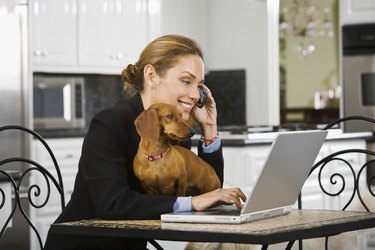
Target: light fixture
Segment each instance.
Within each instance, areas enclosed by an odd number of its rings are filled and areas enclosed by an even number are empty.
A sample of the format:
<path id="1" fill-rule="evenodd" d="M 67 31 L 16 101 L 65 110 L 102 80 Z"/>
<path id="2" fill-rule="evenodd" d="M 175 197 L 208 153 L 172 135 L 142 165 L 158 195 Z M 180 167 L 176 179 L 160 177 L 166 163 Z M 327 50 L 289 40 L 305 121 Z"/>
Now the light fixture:
<path id="1" fill-rule="evenodd" d="M 281 9 L 279 19 L 279 35 L 281 39 L 289 37 L 295 37 L 300 38 L 301 42 L 298 43 L 297 50 L 301 57 L 301 58 L 305 58 L 310 55 L 316 50 L 316 45 L 312 42 L 313 38 L 322 37 L 333 37 L 334 33 L 333 28 L 331 9 L 330 7 L 325 7 L 321 8 L 314 5 L 308 0 L 293 0 L 290 5 L 285 4 L 283 8 Z M 307 40 L 302 38 L 310 38 L 308 42 Z"/>

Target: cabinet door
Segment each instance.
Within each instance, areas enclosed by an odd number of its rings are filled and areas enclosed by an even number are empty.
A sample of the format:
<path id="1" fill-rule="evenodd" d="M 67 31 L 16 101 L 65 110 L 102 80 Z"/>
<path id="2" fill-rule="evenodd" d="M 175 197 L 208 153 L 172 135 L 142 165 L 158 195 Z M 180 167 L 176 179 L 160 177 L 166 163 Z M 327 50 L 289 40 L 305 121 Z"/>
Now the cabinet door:
<path id="1" fill-rule="evenodd" d="M 105 68 L 116 68 L 118 73 L 130 63 L 135 63 L 146 42 L 147 31 L 146 26 L 147 0 L 81 0 L 79 3 L 79 19 L 78 17 L 80 35 L 79 36 L 79 66 L 91 66 Z"/>
<path id="2" fill-rule="evenodd" d="M 29 184 L 38 186 L 40 190 L 39 194 L 35 195 L 32 191 L 30 197 L 35 204 L 40 205 L 44 203 L 49 194 L 49 197 L 47 205 L 41 208 L 36 208 L 30 205 L 29 210 L 29 217 L 31 221 L 36 227 L 44 243 L 45 241 L 50 224 L 54 221 L 61 212 L 61 206 L 60 195 L 52 183 L 50 183 L 50 193 L 47 192 L 48 186 L 43 175 L 35 171 L 32 171 L 29 177 Z M 50 147 L 59 165 L 62 176 L 64 188 L 65 202 L 67 204 L 70 198 L 74 185 L 75 177 L 78 170 L 78 164 L 81 153 L 83 138 L 66 138 L 62 139 L 47 139 L 46 142 Z M 31 154 L 33 159 L 45 168 L 57 179 L 57 176 L 52 159 L 43 145 L 38 141 L 33 141 Z M 39 249 L 36 237 L 32 232 L 30 238 L 31 250 Z M 34 186 L 33 191 L 37 190 Z"/>
<path id="3" fill-rule="evenodd" d="M 76 48 L 77 38 L 76 34 L 77 20 L 77 13 L 76 0 L 31 0 L 30 5 L 31 33 L 32 63 L 34 67 L 34 71 L 42 69 L 45 66 L 51 67 L 58 66 L 71 66 L 76 64 Z"/>
<path id="4" fill-rule="evenodd" d="M 224 187 L 241 187 L 245 192 L 253 187 L 256 181 L 258 176 L 262 170 L 265 161 L 269 150 L 270 150 L 270 145 L 258 145 L 260 146 L 238 147 L 223 147 L 223 153 L 225 166 L 224 167 Z"/>

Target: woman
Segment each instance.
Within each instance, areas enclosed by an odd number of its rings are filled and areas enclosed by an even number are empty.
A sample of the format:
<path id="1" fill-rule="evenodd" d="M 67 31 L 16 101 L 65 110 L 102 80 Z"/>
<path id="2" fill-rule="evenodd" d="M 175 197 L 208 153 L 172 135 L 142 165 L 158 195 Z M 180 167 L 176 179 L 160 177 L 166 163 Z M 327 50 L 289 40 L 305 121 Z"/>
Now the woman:
<path id="1" fill-rule="evenodd" d="M 186 37 L 175 35 L 167 35 L 152 41 L 142 52 L 138 61 L 135 65 L 130 64 L 122 73 L 124 84 L 124 90 L 132 97 L 127 101 L 120 102 L 113 107 L 101 112 L 94 117 L 85 138 L 74 189 L 70 201 L 56 222 L 61 222 L 94 218 L 111 219 L 159 219 L 161 214 L 175 211 L 202 210 L 218 204 L 235 204 L 238 208 L 242 207 L 240 199 L 245 200 L 245 196 L 238 188 L 228 189 L 220 189 L 194 197 L 180 197 L 146 194 L 133 172 L 133 160 L 137 151 L 140 138 L 135 129 L 134 121 L 140 113 L 154 103 L 166 103 L 174 105 L 181 111 L 184 120 L 188 120 L 191 114 L 200 124 L 204 135 L 198 146 L 198 155 L 213 166 L 221 181 L 223 180 L 223 159 L 220 138 L 218 138 L 216 119 L 217 114 L 215 102 L 208 89 L 204 84 L 204 69 L 203 56 L 199 45 L 194 41 Z M 145 249 L 147 241 L 143 240 L 130 238 L 78 237 L 66 237 L 49 233 L 46 244 L 45 249 L 130 249 Z M 194 105 L 199 97 L 198 86 L 204 86 L 209 96 L 204 108 L 199 108 Z M 184 147 L 191 148 L 191 141 L 181 143 Z"/>

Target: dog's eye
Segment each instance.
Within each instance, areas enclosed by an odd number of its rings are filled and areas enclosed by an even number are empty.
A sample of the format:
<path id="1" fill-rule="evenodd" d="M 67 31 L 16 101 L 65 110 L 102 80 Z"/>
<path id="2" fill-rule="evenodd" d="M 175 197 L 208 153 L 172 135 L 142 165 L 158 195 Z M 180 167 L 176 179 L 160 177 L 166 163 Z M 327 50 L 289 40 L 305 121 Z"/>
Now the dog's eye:
<path id="1" fill-rule="evenodd" d="M 173 118 L 174 120 L 174 115 L 173 114 L 169 114 L 168 113 L 167 118 L 172 120 Z"/>

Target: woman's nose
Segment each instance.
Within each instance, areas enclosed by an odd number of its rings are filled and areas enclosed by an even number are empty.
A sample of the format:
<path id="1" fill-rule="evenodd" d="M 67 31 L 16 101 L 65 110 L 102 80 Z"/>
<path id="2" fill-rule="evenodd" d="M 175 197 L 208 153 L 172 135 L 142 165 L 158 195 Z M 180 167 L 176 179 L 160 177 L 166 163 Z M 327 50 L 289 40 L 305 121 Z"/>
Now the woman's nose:
<path id="1" fill-rule="evenodd" d="M 199 97 L 199 89 L 197 88 L 193 88 L 190 92 L 190 98 L 194 100 L 195 102 L 198 101 Z"/>

